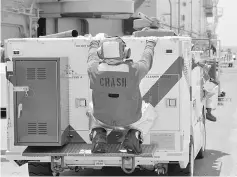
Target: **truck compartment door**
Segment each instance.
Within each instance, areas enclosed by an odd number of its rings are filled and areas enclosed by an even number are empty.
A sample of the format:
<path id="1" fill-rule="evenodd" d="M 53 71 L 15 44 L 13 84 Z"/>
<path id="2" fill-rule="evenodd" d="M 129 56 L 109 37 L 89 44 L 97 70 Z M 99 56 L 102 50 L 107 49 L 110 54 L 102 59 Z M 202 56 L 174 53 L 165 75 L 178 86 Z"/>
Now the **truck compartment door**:
<path id="1" fill-rule="evenodd" d="M 16 83 L 15 88 L 26 87 L 30 88 L 28 92 L 20 91 L 21 90 L 15 91 L 15 99 L 14 103 L 15 111 L 15 129 L 17 141 L 19 143 L 29 143 L 40 142 L 44 143 L 46 142 L 53 143 L 58 142 L 58 104 L 58 95 L 59 91 L 57 89 L 57 61 L 39 61 L 15 60 L 15 71 Z"/>

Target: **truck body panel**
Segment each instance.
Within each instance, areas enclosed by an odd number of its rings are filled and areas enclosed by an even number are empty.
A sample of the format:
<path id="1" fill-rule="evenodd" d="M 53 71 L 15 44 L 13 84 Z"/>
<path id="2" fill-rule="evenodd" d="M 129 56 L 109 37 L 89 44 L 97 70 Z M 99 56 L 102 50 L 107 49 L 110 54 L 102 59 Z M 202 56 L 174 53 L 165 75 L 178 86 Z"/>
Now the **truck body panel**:
<path id="1" fill-rule="evenodd" d="M 18 126 L 14 116 L 17 112 L 18 102 L 13 99 L 14 95 L 13 90 L 16 86 L 9 81 L 9 106 L 8 147 L 7 155 L 9 159 L 40 159 L 44 161 L 47 157 L 56 155 L 64 157 L 65 163 L 82 166 L 95 166 L 96 162 L 100 158 L 106 166 L 120 164 L 122 163 L 113 161 L 124 156 L 130 156 L 126 153 L 115 154 L 111 151 L 103 155 L 95 155 L 90 153 L 91 141 L 89 140 L 90 124 L 90 120 L 86 113 L 88 104 L 91 102 L 91 91 L 89 88 L 89 79 L 87 73 L 87 64 L 88 50 L 90 39 L 81 36 L 77 38 L 57 39 L 51 38 L 43 39 L 12 39 L 7 41 L 7 55 L 12 61 L 8 62 L 8 66 L 14 65 L 14 61 L 22 61 L 27 58 L 28 62 L 38 62 L 37 67 L 41 68 L 41 61 L 44 68 L 50 69 L 52 79 L 56 77 L 55 72 L 55 63 L 47 64 L 46 58 L 57 58 L 59 63 L 65 63 L 60 69 L 59 80 L 68 81 L 68 89 L 64 94 L 68 93 L 68 98 L 64 96 L 64 100 L 68 100 L 68 118 L 66 109 L 62 109 L 62 101 L 57 100 L 56 92 L 58 92 L 56 85 L 48 82 L 43 88 L 40 84 L 41 81 L 36 81 L 38 85 L 36 90 L 40 88 L 46 89 L 48 83 L 50 90 L 45 91 L 46 95 L 41 97 L 39 96 L 26 103 L 31 106 L 40 106 L 41 112 L 45 106 L 58 102 L 61 116 L 56 119 L 56 107 L 44 112 L 45 117 L 50 116 L 52 123 L 61 122 L 63 121 L 68 122 L 68 132 L 65 136 L 69 143 L 65 146 L 50 144 L 46 145 L 47 139 L 42 139 L 28 144 L 14 144 L 17 131 L 12 128 Z M 191 39 L 188 37 L 160 37 L 155 48 L 155 54 L 152 68 L 140 84 L 141 92 L 144 101 L 148 102 L 155 107 L 159 115 L 150 132 L 144 139 L 143 148 L 150 149 L 135 157 L 137 163 L 147 163 L 147 159 L 153 159 L 152 164 L 158 160 L 163 162 L 178 161 L 185 167 L 189 159 L 189 150 L 190 136 L 200 136 L 200 125 L 194 128 L 193 99 L 192 85 L 191 58 Z M 131 58 L 134 62 L 139 60 L 145 47 L 146 37 L 123 37 L 123 39 L 131 49 L 132 53 Z M 195 152 L 197 154 L 201 147 L 200 139 L 199 137 Z M 53 93 L 55 99 L 50 99 L 46 96 L 49 92 Z M 41 149 L 32 146 L 39 146 L 39 143 L 43 143 L 45 147 Z M 31 64 L 24 64 L 25 71 L 30 68 Z M 16 72 L 18 67 L 13 69 L 8 67 L 7 72 L 11 71 Z M 28 85 L 35 86 L 26 82 L 22 82 L 20 86 Z M 27 111 L 23 106 L 22 111 L 22 115 L 26 115 Z M 67 126 L 63 127 L 58 126 L 60 130 L 58 132 L 65 130 Z M 109 139 L 113 139 L 114 134 L 111 131 Z M 50 142 L 57 141 L 55 135 Z M 61 138 L 62 134 L 58 133 L 58 138 Z M 201 115 L 194 118 L 199 120 Z M 29 115 L 34 116 L 32 111 Z M 116 145 L 111 145 L 113 149 Z M 202 106 L 200 102 L 198 106 Z M 78 152 L 82 152 L 81 156 Z M 88 160 L 84 160 L 86 156 Z M 143 160 L 139 161 L 143 156 Z"/>

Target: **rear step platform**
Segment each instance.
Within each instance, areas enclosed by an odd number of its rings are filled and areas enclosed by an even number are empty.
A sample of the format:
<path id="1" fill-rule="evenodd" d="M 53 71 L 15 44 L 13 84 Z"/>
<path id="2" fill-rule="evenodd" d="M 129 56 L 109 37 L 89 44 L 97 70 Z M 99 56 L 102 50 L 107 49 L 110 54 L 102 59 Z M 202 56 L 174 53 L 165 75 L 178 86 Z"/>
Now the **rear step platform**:
<path id="1" fill-rule="evenodd" d="M 106 153 L 91 153 L 92 144 L 88 144 L 70 143 L 60 147 L 27 147 L 23 153 L 22 155 L 25 156 L 39 156 L 37 157 L 44 156 L 101 156 L 118 157 L 122 157 L 126 156 L 126 157 L 130 156 L 135 157 L 135 156 L 140 157 L 153 157 L 154 153 L 156 152 L 157 146 L 158 145 L 142 145 L 142 153 L 138 155 L 133 154 L 129 154 L 122 148 L 121 144 L 108 144 L 108 152 Z"/>

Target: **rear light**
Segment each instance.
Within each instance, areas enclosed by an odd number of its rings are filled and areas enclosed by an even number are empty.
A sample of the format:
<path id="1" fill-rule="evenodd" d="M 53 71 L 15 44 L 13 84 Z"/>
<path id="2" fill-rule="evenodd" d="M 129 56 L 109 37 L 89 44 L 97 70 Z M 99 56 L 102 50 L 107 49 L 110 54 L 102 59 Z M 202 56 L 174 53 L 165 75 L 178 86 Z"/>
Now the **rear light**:
<path id="1" fill-rule="evenodd" d="M 177 105 L 177 99 L 175 98 L 167 98 L 166 101 L 166 106 L 169 107 L 175 108 Z"/>
<path id="2" fill-rule="evenodd" d="M 87 106 L 87 102 L 85 98 L 76 98 L 75 100 L 75 104 L 76 108 L 81 107 L 86 107 Z"/>

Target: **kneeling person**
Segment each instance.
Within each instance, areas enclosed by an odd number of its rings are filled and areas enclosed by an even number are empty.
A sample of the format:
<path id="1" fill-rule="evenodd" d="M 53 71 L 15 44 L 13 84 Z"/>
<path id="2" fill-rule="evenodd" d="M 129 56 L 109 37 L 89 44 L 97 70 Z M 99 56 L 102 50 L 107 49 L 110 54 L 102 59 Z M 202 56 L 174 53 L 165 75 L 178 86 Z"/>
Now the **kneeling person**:
<path id="1" fill-rule="evenodd" d="M 131 50 L 127 47 L 125 42 L 120 37 L 116 37 L 112 38 L 108 38 L 101 42 L 98 40 L 91 41 L 89 50 L 88 61 L 88 73 L 90 80 L 90 87 L 92 90 L 92 103 L 90 107 L 90 112 L 92 123 L 91 127 L 92 153 L 102 153 L 106 152 L 107 138 L 107 131 L 117 129 L 126 131 L 125 139 L 122 143 L 127 152 L 139 154 L 142 152 L 141 146 L 142 142 L 142 137 L 149 131 L 152 126 L 153 122 L 158 116 L 153 106 L 142 101 L 142 99 L 139 86 L 141 81 L 152 67 L 154 52 L 154 48 L 158 40 L 156 39 L 147 40 L 144 52 L 141 59 L 137 62 L 125 60 L 129 58 L 131 54 Z"/>

